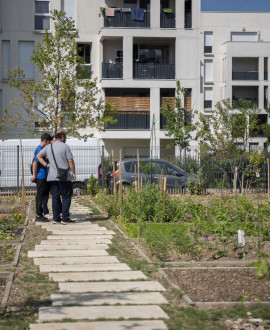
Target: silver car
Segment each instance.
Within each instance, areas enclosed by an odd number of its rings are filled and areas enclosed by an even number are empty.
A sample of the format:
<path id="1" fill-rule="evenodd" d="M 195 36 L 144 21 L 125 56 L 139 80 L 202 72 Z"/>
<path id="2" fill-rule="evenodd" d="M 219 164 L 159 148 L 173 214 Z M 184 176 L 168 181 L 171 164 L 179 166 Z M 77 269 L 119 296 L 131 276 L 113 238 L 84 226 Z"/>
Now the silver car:
<path id="1" fill-rule="evenodd" d="M 143 183 L 144 184 L 152 182 L 153 183 L 158 183 L 161 177 L 167 177 L 167 189 L 172 189 L 185 188 L 187 180 L 190 175 L 180 168 L 165 160 L 157 159 L 144 159 L 140 161 L 140 177 Z M 122 159 L 122 183 L 124 186 L 131 185 L 138 179 L 138 166 L 137 159 Z M 113 170 L 107 173 L 107 183 L 110 188 L 114 187 L 113 186 Z M 115 169 L 116 185 L 119 186 L 119 161 L 115 161 Z"/>

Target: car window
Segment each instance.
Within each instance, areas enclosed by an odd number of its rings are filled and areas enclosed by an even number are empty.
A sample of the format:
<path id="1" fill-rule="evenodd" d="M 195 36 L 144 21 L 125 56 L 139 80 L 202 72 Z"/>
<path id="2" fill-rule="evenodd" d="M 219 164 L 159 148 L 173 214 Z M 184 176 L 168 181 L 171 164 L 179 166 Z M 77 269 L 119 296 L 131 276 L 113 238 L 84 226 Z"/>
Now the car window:
<path id="1" fill-rule="evenodd" d="M 125 171 L 128 172 L 133 172 L 132 169 L 132 167 L 135 167 L 131 165 L 133 165 L 133 162 L 125 162 L 124 165 Z"/>

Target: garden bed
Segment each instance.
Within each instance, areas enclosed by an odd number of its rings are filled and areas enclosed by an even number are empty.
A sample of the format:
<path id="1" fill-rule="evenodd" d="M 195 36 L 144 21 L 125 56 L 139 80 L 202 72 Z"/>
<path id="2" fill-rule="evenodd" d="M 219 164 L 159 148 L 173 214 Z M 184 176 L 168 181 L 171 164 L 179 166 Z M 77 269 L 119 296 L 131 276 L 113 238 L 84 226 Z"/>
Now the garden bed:
<path id="1" fill-rule="evenodd" d="M 12 283 L 14 277 L 14 273 L 6 272 L 0 272 L 0 307 L 1 309 L 6 307 L 8 302 L 9 297 Z"/>
<path id="2" fill-rule="evenodd" d="M 261 281 L 255 273 L 255 268 L 207 268 L 185 269 L 174 268 L 172 269 L 163 269 L 171 282 L 179 286 L 181 290 L 195 302 L 235 302 L 239 301 L 258 302 L 270 302 L 270 280 Z"/>
<path id="3" fill-rule="evenodd" d="M 21 245 L 11 244 L 3 244 L 5 245 L 0 245 L 0 267 L 15 266 L 17 266 L 21 249 Z"/>

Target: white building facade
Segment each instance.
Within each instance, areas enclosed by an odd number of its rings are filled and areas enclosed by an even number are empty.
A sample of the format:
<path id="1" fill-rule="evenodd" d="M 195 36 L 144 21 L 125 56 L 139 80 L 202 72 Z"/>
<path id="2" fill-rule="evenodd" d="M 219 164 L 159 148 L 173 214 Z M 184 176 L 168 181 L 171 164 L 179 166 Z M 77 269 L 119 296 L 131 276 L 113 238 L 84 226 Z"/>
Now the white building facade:
<path id="1" fill-rule="evenodd" d="M 236 101 L 241 98 L 248 99 L 257 104 L 260 111 L 260 122 L 269 121 L 264 108 L 268 105 L 270 90 L 269 86 L 270 48 L 270 13 L 247 13 L 201 12 L 200 0 L 55 0 L 48 1 L 35 0 L 0 0 L 0 33 L 1 37 L 0 50 L 1 57 L 0 76 L 0 105 L 2 109 L 18 96 L 8 85 L 7 70 L 12 70 L 18 65 L 24 69 L 28 76 L 34 78 L 37 70 L 29 60 L 35 44 L 41 41 L 45 30 L 50 28 L 49 11 L 55 9 L 66 11 L 68 16 L 74 18 L 79 34 L 77 41 L 81 48 L 81 53 L 86 63 L 92 66 L 92 77 L 97 77 L 105 100 L 113 102 L 119 112 L 117 123 L 109 127 L 104 133 L 94 132 L 95 137 L 99 138 L 109 154 L 113 148 L 116 152 L 121 148 L 126 156 L 134 155 L 137 148 L 144 149 L 149 148 L 152 128 L 154 123 L 155 147 L 165 148 L 170 139 L 164 129 L 164 119 L 160 113 L 161 106 L 165 99 L 174 97 L 177 79 L 187 91 L 184 101 L 186 106 L 206 115 L 213 115 L 215 103 L 228 97 Z M 17 138 L 26 134 L 22 129 L 10 127 L 5 134 L 5 138 Z M 252 145 L 264 146 L 265 138 L 259 136 L 252 138 Z"/>

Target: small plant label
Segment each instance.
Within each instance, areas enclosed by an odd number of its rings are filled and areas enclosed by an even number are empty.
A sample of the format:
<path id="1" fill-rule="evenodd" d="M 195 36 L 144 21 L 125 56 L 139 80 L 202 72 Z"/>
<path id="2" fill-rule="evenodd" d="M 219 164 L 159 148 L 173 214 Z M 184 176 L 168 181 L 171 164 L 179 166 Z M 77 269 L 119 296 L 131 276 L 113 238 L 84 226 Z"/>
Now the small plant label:
<path id="1" fill-rule="evenodd" d="M 256 172 L 256 178 L 260 178 L 260 173 L 258 172 Z"/>

